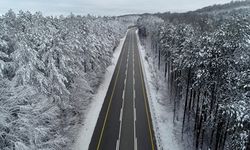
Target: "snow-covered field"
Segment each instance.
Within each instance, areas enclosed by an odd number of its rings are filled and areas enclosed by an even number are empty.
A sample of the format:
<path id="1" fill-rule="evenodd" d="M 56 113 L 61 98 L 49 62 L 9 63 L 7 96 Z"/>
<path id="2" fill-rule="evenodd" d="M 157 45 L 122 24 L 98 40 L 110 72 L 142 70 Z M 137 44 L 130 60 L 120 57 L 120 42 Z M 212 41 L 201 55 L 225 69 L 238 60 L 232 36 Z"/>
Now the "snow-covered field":
<path id="1" fill-rule="evenodd" d="M 178 123 L 174 124 L 173 121 L 173 109 L 169 99 L 165 99 L 168 97 L 167 93 L 167 84 L 164 80 L 164 76 L 162 72 L 158 71 L 152 64 L 153 64 L 153 58 L 148 56 L 146 50 L 145 49 L 141 44 L 139 40 L 138 41 L 139 51 L 140 51 L 142 59 L 141 59 L 145 77 L 146 88 L 147 90 L 152 118 L 154 129 L 158 147 L 158 149 L 163 150 L 184 150 L 184 146 L 177 137 L 180 137 L 181 126 Z"/>
<path id="2" fill-rule="evenodd" d="M 86 117 L 84 121 L 83 122 L 83 126 L 82 126 L 78 136 L 77 140 L 73 146 L 73 150 L 83 150 L 88 149 L 89 144 L 95 128 L 97 120 L 98 120 L 99 114 L 101 110 L 102 105 L 104 101 L 108 88 L 109 85 L 113 74 L 122 49 L 125 40 L 126 34 L 125 37 L 121 39 L 119 44 L 114 53 L 113 54 L 112 63 L 107 69 L 102 82 L 97 90 L 96 94 L 93 97 L 92 103 L 90 104 L 89 108 L 86 113 Z"/>

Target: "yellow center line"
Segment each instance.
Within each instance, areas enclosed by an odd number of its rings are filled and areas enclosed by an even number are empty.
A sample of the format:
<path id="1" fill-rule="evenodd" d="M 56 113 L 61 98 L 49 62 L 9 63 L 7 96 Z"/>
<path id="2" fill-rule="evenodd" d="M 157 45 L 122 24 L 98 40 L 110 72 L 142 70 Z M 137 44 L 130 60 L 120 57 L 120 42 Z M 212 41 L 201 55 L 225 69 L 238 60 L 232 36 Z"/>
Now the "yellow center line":
<path id="1" fill-rule="evenodd" d="M 152 133 L 152 130 L 153 132 L 149 117 L 149 113 L 147 103 L 147 98 L 145 92 L 146 94 L 145 89 L 145 84 L 143 79 L 141 61 L 140 56 L 139 56 L 138 60 L 140 69 L 139 68 L 140 72 L 139 70 L 141 78 L 142 85 L 143 91 L 143 93 L 144 99 L 146 112 L 148 125 L 149 129 L 150 137 L 151 142 L 152 150 L 155 150 Z M 138 54 L 140 55 L 139 52 L 138 46 L 137 45 Z"/>
<path id="2" fill-rule="evenodd" d="M 123 60 L 123 56 L 125 52 L 124 46 L 127 40 L 127 36 L 123 45 L 121 58 L 117 74 L 116 75 L 115 81 L 111 96 L 109 100 L 108 108 L 106 113 L 103 125 L 99 139 L 97 147 L 97 150 L 99 150 L 103 135 L 104 130 L 106 125 L 107 119 L 109 112 L 110 108 L 114 93 L 117 81 L 121 66 Z"/>

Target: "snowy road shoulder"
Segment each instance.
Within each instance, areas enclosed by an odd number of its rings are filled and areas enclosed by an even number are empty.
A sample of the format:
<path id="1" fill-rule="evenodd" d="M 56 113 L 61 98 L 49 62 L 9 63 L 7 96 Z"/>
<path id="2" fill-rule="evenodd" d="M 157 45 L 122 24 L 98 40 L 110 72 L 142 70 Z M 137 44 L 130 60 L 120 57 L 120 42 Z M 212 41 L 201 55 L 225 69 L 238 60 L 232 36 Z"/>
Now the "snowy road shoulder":
<path id="1" fill-rule="evenodd" d="M 119 58 L 127 33 L 126 33 L 125 37 L 121 39 L 119 44 L 114 53 L 113 54 L 112 63 L 113 64 L 108 67 L 103 79 L 103 80 L 98 89 L 96 93 L 93 97 L 93 100 L 89 107 L 90 107 L 86 115 L 86 117 L 83 123 L 83 125 L 80 131 L 77 139 L 75 143 L 72 148 L 74 150 L 87 150 L 93 134 L 102 106 L 103 103 L 112 77 L 115 69 L 115 67 Z"/>
<path id="2" fill-rule="evenodd" d="M 176 137 L 177 132 L 172 121 L 173 116 L 173 112 L 172 111 L 171 106 L 162 105 L 161 101 L 166 101 L 166 96 L 162 94 L 167 92 L 163 90 L 167 90 L 165 85 L 168 85 L 164 82 L 160 81 L 159 84 L 162 84 L 160 90 L 155 86 L 159 83 L 156 83 L 158 78 L 161 78 L 160 75 L 155 72 L 152 60 L 148 57 L 146 56 L 146 52 L 142 45 L 141 46 L 140 41 L 137 33 L 138 45 L 139 50 L 141 57 L 142 65 L 144 73 L 144 79 L 146 84 L 146 88 L 148 95 L 149 102 L 153 125 L 154 130 L 157 144 L 157 148 L 160 150 L 184 150 L 183 145 L 178 142 L 179 141 Z"/>

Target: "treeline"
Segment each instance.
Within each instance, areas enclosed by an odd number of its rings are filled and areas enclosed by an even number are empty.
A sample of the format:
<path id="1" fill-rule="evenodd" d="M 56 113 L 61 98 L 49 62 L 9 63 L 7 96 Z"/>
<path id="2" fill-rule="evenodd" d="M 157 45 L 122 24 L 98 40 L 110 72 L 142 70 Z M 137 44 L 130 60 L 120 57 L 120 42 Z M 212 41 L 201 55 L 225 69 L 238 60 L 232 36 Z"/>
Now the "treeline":
<path id="1" fill-rule="evenodd" d="M 16 14 L 11 10 L 0 17 L 0 150 L 37 150 L 41 149 L 60 150 L 65 149 L 69 150 L 76 136 L 76 132 L 84 118 L 84 112 L 91 100 L 93 94 L 99 84 L 105 70 L 111 63 L 112 53 L 119 41 L 126 31 L 127 27 L 127 23 L 120 19 L 115 17 L 76 16 L 72 14 L 69 16 L 52 17 L 52 16 L 45 17 L 40 13 L 33 14 L 21 11 Z"/>
<path id="2" fill-rule="evenodd" d="M 250 149 L 250 87 L 250 13 L 249 9 L 239 9 L 228 12 L 224 12 L 216 14 L 206 15 L 195 12 L 196 15 L 185 13 L 186 18 L 185 21 L 177 17 L 174 20 L 170 13 L 171 18 L 167 16 L 163 17 L 164 22 L 155 24 L 155 21 L 151 21 L 147 16 L 143 16 L 138 22 L 140 36 L 144 39 L 150 37 L 152 43 L 151 47 L 156 59 L 158 59 L 158 68 L 164 71 L 168 86 L 169 95 L 174 107 L 174 117 L 173 122 L 178 120 L 177 112 L 183 111 L 182 124 L 182 137 L 188 132 L 193 134 L 193 147 L 196 149 L 208 149 L 221 150 L 225 149 L 232 150 L 245 150 Z M 162 16 L 158 14 L 153 16 Z"/>

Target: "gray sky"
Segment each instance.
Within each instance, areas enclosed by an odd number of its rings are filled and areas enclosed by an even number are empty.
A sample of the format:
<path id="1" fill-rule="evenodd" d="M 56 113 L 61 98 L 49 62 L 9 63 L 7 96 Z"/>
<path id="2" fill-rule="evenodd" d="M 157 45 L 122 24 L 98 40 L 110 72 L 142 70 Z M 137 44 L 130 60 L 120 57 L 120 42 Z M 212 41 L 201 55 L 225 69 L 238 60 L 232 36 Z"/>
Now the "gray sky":
<path id="1" fill-rule="evenodd" d="M 14 11 L 23 10 L 28 10 L 32 12 L 41 11 L 45 15 L 61 15 L 59 14 L 67 15 L 71 12 L 75 14 L 80 14 L 84 15 L 88 14 L 97 15 L 118 15 L 134 13 L 143 13 L 150 12 L 148 13 L 157 12 L 164 12 L 168 11 L 175 12 L 182 12 L 190 10 L 194 10 L 202 7 L 214 4 L 220 4 L 229 2 L 232 0 L 0 0 L 0 14 L 4 14 L 6 12 L 10 9 L 13 9 Z"/>

